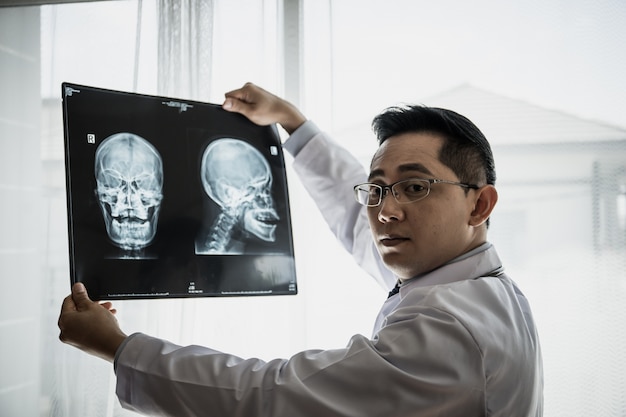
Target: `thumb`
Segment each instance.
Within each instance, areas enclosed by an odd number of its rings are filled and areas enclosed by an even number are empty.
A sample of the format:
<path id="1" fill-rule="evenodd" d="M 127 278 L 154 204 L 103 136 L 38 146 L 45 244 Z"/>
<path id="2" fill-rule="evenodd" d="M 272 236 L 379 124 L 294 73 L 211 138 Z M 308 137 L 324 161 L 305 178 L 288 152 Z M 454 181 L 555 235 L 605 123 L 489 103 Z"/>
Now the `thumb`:
<path id="1" fill-rule="evenodd" d="M 78 282 L 73 285 L 72 290 L 72 298 L 77 309 L 80 310 L 87 308 L 92 301 L 89 297 L 86 288 L 82 282 Z"/>
<path id="2" fill-rule="evenodd" d="M 223 109 L 228 111 L 242 114 L 252 120 L 251 117 L 253 117 L 252 111 L 260 104 L 258 102 L 265 96 L 260 93 L 265 91 L 250 82 L 247 82 L 243 87 L 225 93 L 225 99 L 222 105 Z"/>
<path id="3" fill-rule="evenodd" d="M 246 102 L 236 98 L 232 97 L 227 97 L 222 105 L 223 109 L 228 111 L 242 114 L 247 117 L 251 108 L 250 104 Z"/>

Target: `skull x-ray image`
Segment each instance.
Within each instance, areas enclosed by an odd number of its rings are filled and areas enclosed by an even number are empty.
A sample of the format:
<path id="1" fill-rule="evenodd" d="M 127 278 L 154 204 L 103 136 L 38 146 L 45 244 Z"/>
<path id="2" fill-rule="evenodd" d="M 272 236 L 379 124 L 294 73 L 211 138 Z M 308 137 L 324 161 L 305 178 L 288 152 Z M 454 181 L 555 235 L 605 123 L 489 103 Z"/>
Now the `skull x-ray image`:
<path id="1" fill-rule="evenodd" d="M 269 164 L 263 155 L 253 146 L 242 140 L 231 138 L 221 138 L 209 143 L 203 154 L 199 173 L 204 191 L 210 199 L 219 206 L 220 212 L 215 216 L 209 229 L 203 228 L 196 239 L 196 254 L 235 254 L 250 253 L 246 249 L 246 243 L 251 240 L 258 239 L 265 242 L 275 242 L 277 223 L 280 219 L 271 192 L 273 178 Z"/>
<path id="2" fill-rule="evenodd" d="M 258 126 L 242 115 L 226 111 L 218 104 L 110 90 L 69 83 L 62 83 L 70 282 L 84 282 L 93 300 L 284 295 L 298 294 L 285 161 L 277 126 Z"/>
<path id="3" fill-rule="evenodd" d="M 156 234 L 159 213 L 163 196 L 163 165 L 161 156 L 154 146 L 140 136 L 124 132 L 107 137 L 98 147 L 95 154 L 95 163 L 96 193 L 108 236 L 112 243 L 127 253 L 128 257 L 140 256 L 141 250 L 150 245 Z"/>

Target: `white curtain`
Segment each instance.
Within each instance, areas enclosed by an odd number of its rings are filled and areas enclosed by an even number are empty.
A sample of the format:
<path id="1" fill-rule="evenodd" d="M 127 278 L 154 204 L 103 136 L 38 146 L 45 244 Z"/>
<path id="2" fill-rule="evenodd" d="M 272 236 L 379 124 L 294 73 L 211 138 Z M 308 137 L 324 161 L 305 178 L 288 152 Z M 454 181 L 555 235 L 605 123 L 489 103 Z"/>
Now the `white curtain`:
<path id="1" fill-rule="evenodd" d="M 213 0 L 157 0 L 158 20 L 158 60 L 157 64 L 158 78 L 158 94 L 170 97 L 179 97 L 201 101 L 207 101 L 210 96 L 211 68 L 212 64 L 213 10 Z"/>
<path id="2" fill-rule="evenodd" d="M 67 261 L 67 235 L 64 185 L 62 121 L 60 103 L 60 82 L 67 81 L 108 88 L 205 100 L 209 95 L 212 40 L 213 2 L 208 0 L 196 1 L 140 1 L 108 2 L 42 7 L 42 100 L 43 104 L 42 153 L 45 183 L 41 185 L 44 195 L 44 243 L 38 259 L 43 260 L 43 280 L 41 342 L 40 381 L 33 384 L 40 386 L 39 398 L 32 398 L 30 403 L 39 405 L 41 415 L 60 416 L 120 416 L 133 414 L 121 409 L 114 394 L 115 379 L 109 364 L 61 344 L 57 338 L 56 320 L 61 300 L 69 291 L 69 269 Z M 118 306 L 121 312 L 118 319 L 127 332 L 142 331 L 180 341 L 193 332 L 197 324 L 194 303 L 183 303 L 179 300 L 149 302 L 120 302 Z M 23 408 L 13 416 L 38 415 Z"/>
<path id="3" fill-rule="evenodd" d="M 187 1 L 174 1 L 164 0 L 156 2 L 139 0 L 128 2 L 111 2 L 76 5 L 52 6 L 44 8 L 43 39 L 50 44 L 48 61 L 51 68 L 43 67 L 44 79 L 50 78 L 48 94 L 56 97 L 62 81 L 70 81 L 108 88 L 202 100 L 208 99 L 211 73 L 213 2 L 209 0 Z M 115 380 L 110 364 L 58 343 L 52 319 L 58 312 L 58 305 L 52 308 L 44 325 L 45 340 L 42 365 L 42 415 L 59 416 L 121 416 L 134 414 L 121 409 L 114 393 Z M 142 331 L 179 341 L 193 331 L 196 320 L 194 303 L 184 303 L 180 300 L 146 302 L 118 302 L 120 324 L 129 332 Z M 58 259 L 49 269 L 55 277 L 54 304 L 58 304 L 69 289 L 67 254 L 65 250 L 53 251 L 52 247 L 67 247 L 66 232 L 57 229 L 50 237 L 50 249 L 43 256 Z M 49 149 L 57 149 L 50 157 L 62 166 L 62 132 L 59 125 L 61 119 L 59 101 L 53 99 L 49 109 L 54 115 L 50 119 L 49 136 L 44 139 Z M 49 206 L 48 218 L 50 222 L 62 222 L 64 218 L 64 195 L 59 192 Z M 81 53 L 82 59 L 74 65 L 83 66 L 82 71 L 68 71 L 68 57 Z M 85 71 L 85 63 L 92 60 L 101 62 L 91 73 Z M 62 188 L 62 169 L 56 169 L 57 188 Z M 84 43 L 75 41 L 76 37 L 86 36 Z"/>
<path id="4" fill-rule="evenodd" d="M 41 261 L 41 287 L 37 287 L 36 297 L 43 310 L 29 341 L 41 362 L 32 363 L 31 391 L 27 401 L 12 401 L 21 404 L 28 403 L 31 409 L 15 408 L 18 412 L 6 414 L 4 403 L 0 403 L 0 415 L 23 416 L 43 415 L 68 417 L 77 416 L 121 416 L 134 414 L 121 409 L 114 393 L 115 378 L 109 364 L 59 342 L 56 322 L 61 301 L 69 292 L 69 277 L 63 137 L 60 94 L 60 84 L 64 81 L 106 88 L 220 103 L 225 92 L 251 80 L 277 92 L 280 61 L 278 27 L 278 1 L 240 0 L 236 2 L 204 0 L 190 1 L 138 0 L 47 6 L 41 7 L 41 90 L 42 116 L 41 152 L 24 153 L 24 158 L 44 170 L 40 184 L 36 170 L 31 171 L 43 193 L 42 217 L 42 234 L 32 222 L 33 234 L 40 236 L 42 249 L 31 257 Z M 301 297 L 251 297 L 247 298 L 220 298 L 117 301 L 118 319 L 126 333 L 140 331 L 182 344 L 202 344 L 241 355 L 268 358 L 287 355 L 304 348 L 307 330 L 300 324 L 304 314 L 304 303 Z M 16 374 L 24 372 L 14 363 L 8 369 Z M 32 204 L 28 198 L 23 198 L 19 204 Z M 39 114 L 39 110 L 30 109 L 29 113 Z M 14 276 L 19 269 L 16 262 Z"/>

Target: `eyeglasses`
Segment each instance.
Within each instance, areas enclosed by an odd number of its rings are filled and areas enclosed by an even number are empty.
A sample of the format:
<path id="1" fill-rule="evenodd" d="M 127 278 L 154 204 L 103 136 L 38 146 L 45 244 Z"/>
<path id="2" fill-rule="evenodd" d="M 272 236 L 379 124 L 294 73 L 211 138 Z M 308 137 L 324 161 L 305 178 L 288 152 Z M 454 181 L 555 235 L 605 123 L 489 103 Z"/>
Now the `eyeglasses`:
<path id="1" fill-rule="evenodd" d="M 431 179 L 409 178 L 411 179 L 402 180 L 389 185 L 382 185 L 371 183 L 365 183 L 354 186 L 355 198 L 359 204 L 369 207 L 375 207 L 380 205 L 383 199 L 389 190 L 399 204 L 405 204 L 418 201 L 427 197 L 430 192 L 431 184 L 447 184 L 454 185 L 469 189 L 478 189 L 478 185 L 450 181 L 439 179 Z"/>

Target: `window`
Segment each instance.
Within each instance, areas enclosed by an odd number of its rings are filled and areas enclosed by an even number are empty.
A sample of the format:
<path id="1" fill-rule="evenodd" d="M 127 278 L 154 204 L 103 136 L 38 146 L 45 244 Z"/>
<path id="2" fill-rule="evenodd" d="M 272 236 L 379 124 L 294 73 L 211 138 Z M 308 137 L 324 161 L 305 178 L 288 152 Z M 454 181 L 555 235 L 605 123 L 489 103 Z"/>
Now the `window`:
<path id="1" fill-rule="evenodd" d="M 498 176 L 499 201 L 493 215 L 489 235 L 498 250 L 510 275 L 521 287 L 531 302 L 541 338 L 545 371 L 545 416 L 619 416 L 626 413 L 623 378 L 626 362 L 621 348 L 626 344 L 624 337 L 626 280 L 624 169 L 626 158 L 626 120 L 623 113 L 626 83 L 620 74 L 626 73 L 626 59 L 618 51 L 626 50 L 626 7 L 618 1 L 586 2 L 540 2 L 448 1 L 440 2 L 341 0 L 305 5 L 305 30 L 310 31 L 305 45 L 307 81 L 319 79 L 306 92 L 315 118 L 318 113 L 334 136 L 367 165 L 375 141 L 368 125 L 374 115 L 387 106 L 405 102 L 448 107 L 470 117 L 492 142 Z"/>

